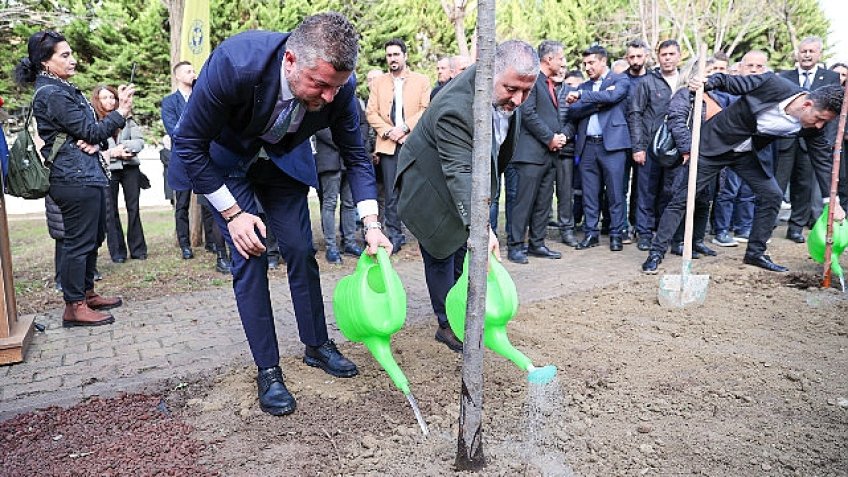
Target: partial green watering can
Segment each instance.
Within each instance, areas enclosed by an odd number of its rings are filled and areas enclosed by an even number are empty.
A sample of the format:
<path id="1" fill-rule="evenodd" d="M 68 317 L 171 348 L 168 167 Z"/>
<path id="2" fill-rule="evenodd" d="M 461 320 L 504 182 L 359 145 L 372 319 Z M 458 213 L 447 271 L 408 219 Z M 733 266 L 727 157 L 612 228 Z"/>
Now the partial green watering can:
<path id="1" fill-rule="evenodd" d="M 513 362 L 517 366 L 528 373 L 528 381 L 535 384 L 546 384 L 554 379 L 557 371 L 556 367 L 551 365 L 538 368 L 533 365 L 531 360 L 512 345 L 507 335 L 506 326 L 518 311 L 518 294 L 514 283 L 505 268 L 494 256 L 490 256 L 487 278 L 487 289 L 483 338 L 484 346 Z M 466 253 L 462 274 L 446 297 L 446 312 L 451 329 L 461 342 L 464 338 L 464 328 L 467 308 L 468 274 L 469 257 Z"/>
<path id="2" fill-rule="evenodd" d="M 825 259 L 826 244 L 827 222 L 829 207 L 830 206 L 826 205 L 821 216 L 818 219 L 811 230 L 807 240 L 808 248 L 811 257 L 818 263 L 824 263 Z M 839 257 L 848 246 L 848 220 L 833 223 L 833 242 L 831 254 L 831 270 L 836 276 L 840 277 L 844 290 L 844 272 L 839 262 Z"/>
<path id="3" fill-rule="evenodd" d="M 423 433 L 428 435 L 428 429 L 410 389 L 408 380 L 396 362 L 392 353 L 390 343 L 392 335 L 402 328 L 405 322 L 407 307 L 406 294 L 399 276 L 392 266 L 387 252 L 381 246 L 375 257 L 363 252 L 354 272 L 339 281 L 334 291 L 333 304 L 335 318 L 341 332 L 350 341 L 363 343 L 389 376 L 397 388 L 403 392 L 412 407 Z"/>

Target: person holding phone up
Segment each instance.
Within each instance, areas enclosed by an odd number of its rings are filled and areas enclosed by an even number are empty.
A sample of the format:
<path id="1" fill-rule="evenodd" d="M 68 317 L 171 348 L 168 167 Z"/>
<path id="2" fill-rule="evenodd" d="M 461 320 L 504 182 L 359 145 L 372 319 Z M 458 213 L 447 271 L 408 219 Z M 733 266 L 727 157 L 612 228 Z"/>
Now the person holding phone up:
<path id="1" fill-rule="evenodd" d="M 141 172 L 138 154 L 144 147 L 144 140 L 139 126 L 132 118 L 128 116 L 125 126 L 114 131 L 113 135 L 108 138 L 108 149 L 101 152 L 108 162 L 111 175 L 107 209 L 106 232 L 107 243 L 112 262 L 121 263 L 126 261 L 128 247 L 131 258 L 141 260 L 147 259 L 147 249 L 139 209 L 140 190 L 149 187 L 149 179 Z M 98 119 L 102 119 L 118 107 L 118 92 L 111 86 L 99 85 L 93 91 L 91 100 Z M 127 212 L 127 235 L 125 239 L 117 205 L 119 188 L 122 188 Z"/>

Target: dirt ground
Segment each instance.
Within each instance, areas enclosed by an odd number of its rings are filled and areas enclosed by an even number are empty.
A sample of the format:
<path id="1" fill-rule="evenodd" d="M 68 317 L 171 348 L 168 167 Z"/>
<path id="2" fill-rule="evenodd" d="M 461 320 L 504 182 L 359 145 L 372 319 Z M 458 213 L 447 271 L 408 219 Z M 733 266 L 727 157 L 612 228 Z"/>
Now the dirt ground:
<path id="1" fill-rule="evenodd" d="M 773 255 L 796 272 L 775 275 L 741 264 L 741 250 L 696 263 L 696 272 L 710 274 L 709 296 L 703 307 L 674 312 L 657 305 L 657 277 L 645 277 L 575 295 L 564 289 L 557 298 L 535 301 L 528 295 L 509 329 L 512 342 L 538 364 L 555 364 L 559 369 L 558 379 L 546 387 L 529 389 L 524 375 L 502 358 L 487 351 L 485 378 L 484 450 L 489 466 L 479 475 L 582 475 L 589 476 L 676 475 L 739 476 L 757 475 L 848 476 L 848 326 L 848 295 L 818 288 L 814 274 L 820 269 L 806 258 L 806 248 L 775 238 Z M 256 401 L 255 369 L 247 365 L 230 366 L 213 375 L 182 386 L 162 385 L 164 399 L 174 419 L 191 427 L 195 460 L 184 465 L 227 476 L 404 475 L 451 475 L 454 471 L 461 358 L 433 340 L 431 326 L 407 326 L 393 339 L 393 348 L 430 427 L 431 435 L 424 439 L 402 394 L 395 390 L 362 345 L 345 343 L 341 348 L 360 366 L 360 377 L 337 380 L 290 357 L 282 362 L 288 385 L 299 401 L 297 413 L 277 419 L 261 412 Z M 677 258 L 664 262 L 662 272 L 676 273 Z M 3 457 L 2 475 L 21 475 L 5 465 L 13 461 Z M 0 447 L 7 427 L 0 424 Z M 4 452 L 22 452 L 7 444 Z M 597 248 L 589 253 L 609 254 Z"/>

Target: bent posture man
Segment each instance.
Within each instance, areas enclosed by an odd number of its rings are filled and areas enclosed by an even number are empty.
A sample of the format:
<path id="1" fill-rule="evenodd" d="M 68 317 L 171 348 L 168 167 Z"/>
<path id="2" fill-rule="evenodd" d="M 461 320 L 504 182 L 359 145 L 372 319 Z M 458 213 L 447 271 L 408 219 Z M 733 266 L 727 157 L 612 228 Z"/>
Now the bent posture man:
<path id="1" fill-rule="evenodd" d="M 226 237 L 238 253 L 233 256 L 232 272 L 236 303 L 258 371 L 257 381 L 260 407 L 269 414 L 282 415 L 295 411 L 295 401 L 284 385 L 269 291 L 264 240 L 266 225 L 258 216 L 256 197 L 261 201 L 270 226 L 277 237 L 281 254 L 287 265 L 290 290 L 301 341 L 306 345 L 304 362 L 337 377 L 355 377 L 358 368 L 344 357 L 328 338 L 319 277 L 306 199 L 309 186 L 318 188 L 316 167 L 309 150 L 308 138 L 318 130 L 329 126 L 346 166 L 358 212 L 363 222 L 370 254 L 383 245 L 391 252 L 391 244 L 381 231 L 377 216 L 376 189 L 373 169 L 362 142 L 353 73 L 358 56 L 358 34 L 345 17 L 334 12 L 307 17 L 291 34 L 261 31 L 244 32 L 224 41 L 210 56 L 198 80 L 175 133 L 175 153 L 195 192 L 205 194 L 218 213 L 215 217 Z M 267 151 L 268 159 L 256 158 L 260 147 Z M 180 173 L 171 166 L 170 174 Z"/>
<path id="2" fill-rule="evenodd" d="M 715 179 L 722 167 L 729 166 L 750 185 L 758 199 L 744 263 L 777 272 L 786 272 L 787 268 L 773 262 L 765 252 L 783 195 L 776 181 L 757 158 L 757 153 L 778 138 L 794 135 L 804 137 L 812 150 L 830 147 L 823 128 L 841 109 L 843 93 L 838 86 L 826 86 L 810 93 L 770 72 L 762 75 L 736 76 L 713 74 L 704 84 L 705 91 L 720 90 L 741 97 L 702 125 L 696 194 L 702 193 Z M 672 235 L 682 219 L 686 205 L 687 187 L 678 189 L 663 213 L 647 259 L 642 266 L 644 273 L 656 273 Z M 818 162 L 813 165 L 823 191 L 829 191 L 830 167 L 826 162 Z M 690 89 L 696 89 L 702 82 L 698 77 L 690 81 Z M 838 219 L 845 216 L 838 203 L 834 208 Z M 684 154 L 684 161 L 688 160 L 688 155 Z"/>
<path id="3" fill-rule="evenodd" d="M 433 309 L 439 324 L 435 338 L 457 352 L 463 348 L 450 331 L 445 311 L 445 298 L 461 273 L 469 231 L 474 133 L 473 115 L 469 114 L 474 101 L 476 66 L 472 66 L 446 85 L 424 114 L 400 154 L 396 185 L 399 197 L 398 208 L 402 220 L 418 239 L 424 261 L 426 279 Z M 493 195 L 498 189 L 498 171 L 502 171 L 514 153 L 520 116 L 518 108 L 527 98 L 539 72 L 539 60 L 532 46 L 520 41 L 508 41 L 498 45 L 495 53 L 493 105 L 493 133 L 491 189 Z M 490 230 L 490 248 L 497 251 L 497 239 Z"/>

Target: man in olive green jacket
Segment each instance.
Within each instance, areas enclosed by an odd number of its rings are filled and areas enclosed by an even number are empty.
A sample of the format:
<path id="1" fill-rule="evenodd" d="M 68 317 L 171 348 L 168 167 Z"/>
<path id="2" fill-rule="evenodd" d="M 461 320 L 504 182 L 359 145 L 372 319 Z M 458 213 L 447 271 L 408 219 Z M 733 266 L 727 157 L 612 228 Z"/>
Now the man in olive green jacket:
<path id="1" fill-rule="evenodd" d="M 399 196 L 398 209 L 400 217 L 419 242 L 425 267 L 425 275 L 432 305 L 440 325 L 434 338 L 458 353 L 463 347 L 449 329 L 445 309 L 445 297 L 461 273 L 469 234 L 474 132 L 472 111 L 477 66 L 472 66 L 446 85 L 426 110 L 401 151 L 395 185 Z M 495 55 L 493 93 L 492 192 L 497 191 L 499 174 L 513 155 L 520 120 L 518 106 L 526 100 L 539 72 L 539 61 L 535 50 L 526 42 L 511 40 L 498 45 Z M 498 251 L 497 237 L 490 231 L 490 250 Z"/>

